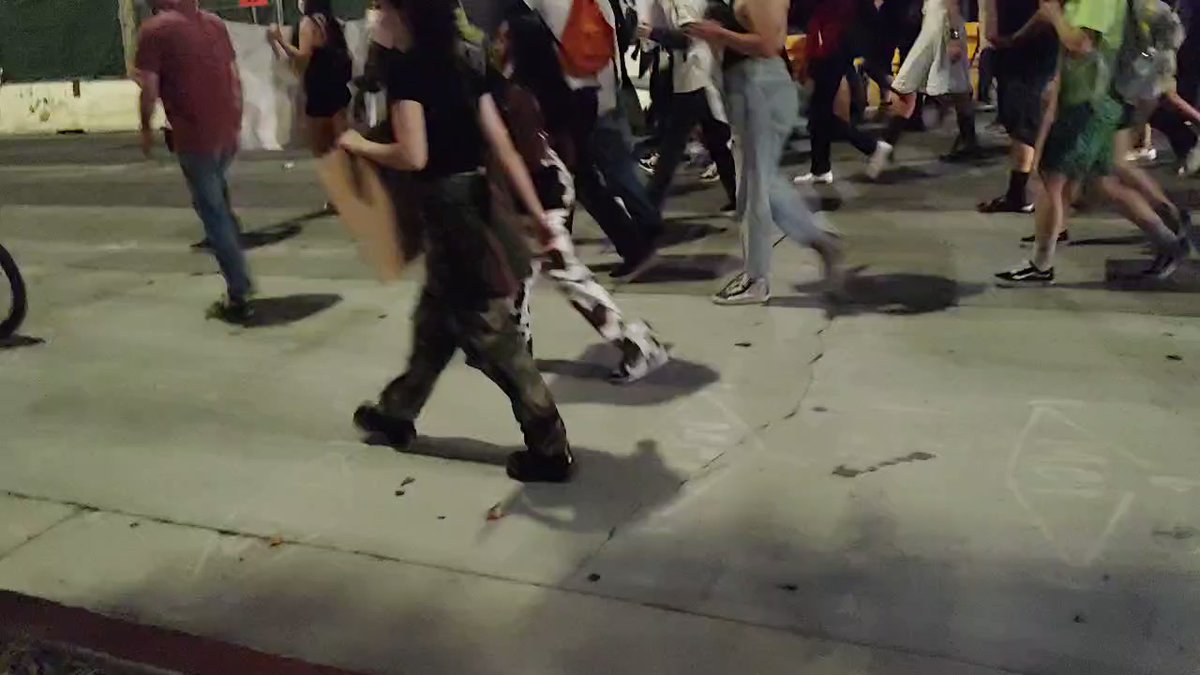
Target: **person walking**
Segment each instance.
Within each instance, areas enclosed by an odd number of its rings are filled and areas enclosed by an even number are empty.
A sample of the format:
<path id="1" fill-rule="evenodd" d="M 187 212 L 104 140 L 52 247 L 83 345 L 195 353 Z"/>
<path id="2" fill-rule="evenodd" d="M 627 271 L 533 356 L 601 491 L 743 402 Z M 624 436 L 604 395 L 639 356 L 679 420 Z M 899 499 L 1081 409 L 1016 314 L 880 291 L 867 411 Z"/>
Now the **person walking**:
<path id="1" fill-rule="evenodd" d="M 1028 194 L 1028 182 L 1034 167 L 1037 141 L 1045 113 L 1043 97 L 1057 70 L 1058 58 L 1057 40 L 1051 27 L 1035 20 L 1040 0 L 981 0 L 981 12 L 989 21 L 983 27 L 995 52 L 998 116 L 1010 139 L 1010 170 L 1007 190 L 1003 195 L 979 204 L 977 209 L 982 213 L 1033 213 L 1034 205 Z M 1028 23 L 1031 28 L 1023 31 Z M 1020 33 L 1022 38 L 1014 39 Z"/>
<path id="2" fill-rule="evenodd" d="M 797 177 L 794 182 L 798 184 L 818 183 L 831 184 L 834 180 L 831 156 L 832 143 L 836 139 L 846 139 L 858 151 L 869 157 L 874 154 L 878 146 L 878 141 L 858 128 L 852 121 L 836 114 L 835 105 L 842 82 L 853 68 L 854 51 L 851 38 L 856 25 L 867 18 L 860 13 L 859 0 L 819 0 L 809 20 L 807 48 L 808 72 L 813 84 L 808 116 L 812 148 L 810 171 Z"/>
<path id="3" fill-rule="evenodd" d="M 237 151 L 243 110 L 242 89 L 234 48 L 227 29 L 217 16 L 199 9 L 197 0 L 154 0 L 157 12 L 140 27 L 135 61 L 136 79 L 141 88 L 139 104 L 142 152 L 149 158 L 154 148 L 154 133 L 151 124 L 157 102 L 161 100 L 173 132 L 175 153 L 192 196 L 193 205 L 204 227 L 206 238 L 226 283 L 226 296 L 209 307 L 209 316 L 237 324 L 251 319 L 254 287 L 240 243 L 240 229 L 229 202 L 228 171 Z"/>
<path id="4" fill-rule="evenodd" d="M 1064 6 L 1055 1 L 1040 3 L 1035 19 L 1053 28 L 1062 46 L 1059 93 L 1054 121 L 1046 138 L 1040 167 L 1044 189 L 1036 208 L 1036 229 L 1033 258 L 1020 266 L 996 275 L 1002 286 L 1044 286 L 1055 281 L 1054 258 L 1059 233 L 1065 229 L 1065 207 L 1076 186 L 1090 180 L 1095 182 L 1118 210 L 1148 236 L 1159 254 L 1145 272 L 1148 277 L 1168 278 L 1190 252 L 1186 232 L 1176 234 L 1136 189 L 1124 185 L 1113 173 L 1117 134 L 1125 114 L 1124 105 L 1113 96 L 1116 65 L 1126 30 L 1128 0 L 1067 0 Z"/>
<path id="5" fill-rule="evenodd" d="M 703 143 L 716 167 L 727 198 L 727 204 L 721 208 L 721 212 L 733 212 L 736 205 L 736 184 L 735 166 L 731 148 L 731 133 L 720 92 L 714 77 L 716 73 L 716 59 L 708 43 L 690 38 L 682 30 L 705 17 L 705 0 L 655 0 L 666 20 L 666 26 L 653 27 L 643 20 L 638 27 L 638 37 L 661 45 L 672 52 L 672 93 L 657 158 L 648 188 L 651 201 L 661 210 L 669 187 L 693 132 L 699 125 Z"/>
<path id="6" fill-rule="evenodd" d="M 899 100 L 893 109 L 881 142 L 869 161 L 867 171 L 869 177 L 876 180 L 886 167 L 903 132 L 916 111 L 918 94 L 949 98 L 956 110 L 959 134 L 946 160 L 955 161 L 977 157 L 980 150 L 976 134 L 974 105 L 971 95 L 970 67 L 966 45 L 966 28 L 958 0 L 925 0 L 920 34 L 892 83 L 892 88 Z"/>
<path id="7" fill-rule="evenodd" d="M 829 292 L 841 292 L 843 250 L 836 237 L 820 227 L 799 193 L 784 177 L 780 165 L 784 146 L 799 118 L 799 95 L 783 57 L 787 32 L 788 0 L 739 0 L 734 6 L 729 27 L 711 19 L 695 23 L 686 29 L 690 35 L 725 50 L 725 79 L 731 120 L 744 157 L 738 195 L 738 212 L 746 222 L 745 268 L 712 298 L 717 305 L 764 304 L 770 300 L 769 276 L 772 241 L 770 224 L 774 222 L 789 238 L 816 251 L 823 263 Z"/>
<path id="8" fill-rule="evenodd" d="M 296 73 L 301 76 L 305 98 L 305 119 L 311 150 L 314 156 L 320 157 L 333 148 L 337 140 L 349 127 L 347 110 L 351 100 L 349 85 L 352 77 L 352 61 L 342 26 L 333 13 L 331 0 L 298 0 L 298 8 L 302 15 L 298 30 L 298 43 L 294 45 L 283 38 L 282 31 L 278 25 L 272 25 L 268 33 L 275 49 L 289 60 Z"/>
<path id="9" fill-rule="evenodd" d="M 663 231 L 661 212 L 655 207 L 637 174 L 628 119 L 621 107 L 618 95 L 621 83 L 621 71 L 617 62 L 621 56 L 618 38 L 618 15 L 608 0 L 522 0 L 544 20 L 557 41 L 567 83 L 572 90 L 571 131 L 576 153 L 574 164 L 569 167 L 575 178 L 580 203 L 592 216 L 608 238 L 622 260 L 610 273 L 612 277 L 625 281 L 633 280 L 652 265 L 656 258 L 657 243 Z"/>
<path id="10" fill-rule="evenodd" d="M 414 317 L 414 338 L 407 371 L 384 389 L 377 403 L 360 405 L 354 416 L 357 426 L 366 433 L 379 434 L 398 449 L 407 448 L 416 435 L 414 423 L 439 377 L 458 349 L 466 352 L 468 364 L 482 371 L 508 396 L 528 449 L 509 455 L 506 472 L 517 481 L 569 481 L 575 467 L 562 418 L 511 317 L 511 297 L 518 291 L 518 280 L 530 274 L 528 252 L 516 233 L 495 220 L 484 165 L 484 152 L 490 152 L 538 228 L 540 239 L 547 241 L 546 216 L 531 178 L 504 125 L 491 92 L 498 75 L 487 71 L 483 56 L 469 53 L 462 43 L 453 4 L 444 0 L 383 0 L 381 17 L 400 53 L 389 60 L 387 86 L 391 143 L 372 142 L 353 130 L 340 138 L 339 147 L 392 169 L 415 173 L 419 184 L 416 190 L 424 223 L 426 281 Z"/>
<path id="11" fill-rule="evenodd" d="M 621 353 L 621 362 L 608 378 L 614 384 L 630 384 L 646 377 L 669 361 L 668 352 L 644 322 L 626 318 L 608 291 L 595 280 L 591 271 L 578 257 L 566 225 L 575 200 L 573 179 L 559 153 L 571 157 L 574 153 L 570 136 L 561 125 L 552 131 L 547 128 L 542 110 L 564 111 L 570 108 L 570 91 L 565 82 L 552 39 L 542 22 L 528 10 L 508 16 L 497 32 L 495 51 L 508 81 L 497 95 L 497 102 L 533 180 L 545 212 L 546 239 L 533 261 L 531 274 L 523 280 L 514 300 L 514 319 L 532 353 L 533 336 L 531 303 L 533 286 L 540 275 L 548 277 L 594 330 Z"/>

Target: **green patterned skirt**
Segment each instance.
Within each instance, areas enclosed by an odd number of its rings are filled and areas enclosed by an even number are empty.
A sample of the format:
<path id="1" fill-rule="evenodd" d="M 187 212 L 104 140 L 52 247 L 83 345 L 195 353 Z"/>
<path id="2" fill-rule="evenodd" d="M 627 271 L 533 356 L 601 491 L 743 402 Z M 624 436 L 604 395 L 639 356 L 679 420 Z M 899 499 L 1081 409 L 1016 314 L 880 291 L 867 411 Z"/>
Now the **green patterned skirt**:
<path id="1" fill-rule="evenodd" d="M 1124 110 L 1120 103 L 1108 96 L 1098 101 L 1060 108 L 1047 137 L 1041 161 L 1041 172 L 1062 175 L 1073 180 L 1080 180 L 1107 175 L 1112 171 L 1115 138 L 1120 125 Z"/>

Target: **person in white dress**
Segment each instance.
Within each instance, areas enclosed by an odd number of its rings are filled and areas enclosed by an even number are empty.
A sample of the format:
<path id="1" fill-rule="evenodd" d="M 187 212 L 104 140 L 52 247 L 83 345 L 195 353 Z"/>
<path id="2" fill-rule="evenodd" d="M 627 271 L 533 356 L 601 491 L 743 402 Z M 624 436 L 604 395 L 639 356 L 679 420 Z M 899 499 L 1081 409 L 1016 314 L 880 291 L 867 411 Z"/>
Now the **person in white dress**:
<path id="1" fill-rule="evenodd" d="M 870 178 L 876 179 L 887 166 L 902 133 L 915 110 L 918 94 L 949 98 L 956 109 L 959 133 L 950 154 L 943 158 L 952 161 L 978 157 L 979 149 L 976 132 L 965 24 L 959 0 L 924 0 L 922 25 L 919 36 L 892 83 L 892 90 L 898 95 L 881 142 L 869 161 L 867 173 Z"/>

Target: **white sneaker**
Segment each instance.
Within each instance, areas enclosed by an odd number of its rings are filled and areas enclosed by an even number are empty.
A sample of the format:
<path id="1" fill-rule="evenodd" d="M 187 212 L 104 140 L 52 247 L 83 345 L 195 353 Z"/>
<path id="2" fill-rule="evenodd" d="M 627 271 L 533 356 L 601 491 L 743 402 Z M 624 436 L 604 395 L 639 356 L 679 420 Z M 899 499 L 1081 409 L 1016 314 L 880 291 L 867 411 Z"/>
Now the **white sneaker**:
<path id="1" fill-rule="evenodd" d="M 1198 143 L 1188 154 L 1179 173 L 1184 176 L 1192 176 L 1200 174 L 1200 143 Z"/>
<path id="2" fill-rule="evenodd" d="M 719 170 L 715 162 L 711 162 L 699 176 L 699 180 L 703 183 L 713 183 L 720 180 L 720 175 Z"/>
<path id="3" fill-rule="evenodd" d="M 895 148 L 890 144 L 883 141 L 879 141 L 876 149 L 869 159 L 866 171 L 866 175 L 872 180 L 877 180 L 889 163 Z"/>
<path id="4" fill-rule="evenodd" d="M 720 291 L 711 298 L 716 305 L 728 306 L 737 305 L 766 304 L 770 299 L 769 285 L 765 279 L 752 279 L 747 273 L 743 272 L 736 276 Z"/>
<path id="5" fill-rule="evenodd" d="M 834 179 L 832 171 L 821 174 L 806 173 L 795 177 L 793 181 L 794 185 L 815 184 L 823 184 L 828 185 L 833 183 Z"/>
<path id="6" fill-rule="evenodd" d="M 1132 150 L 1128 153 L 1126 159 L 1132 163 L 1137 163 L 1152 162 L 1156 160 L 1158 155 L 1157 150 L 1151 146 Z"/>
<path id="7" fill-rule="evenodd" d="M 659 158 L 659 153 L 653 153 L 637 161 L 639 165 L 647 174 L 654 174 Z"/>
<path id="8" fill-rule="evenodd" d="M 609 381 L 614 384 L 626 385 L 634 383 L 645 378 L 668 363 L 670 359 L 669 350 L 651 335 L 649 347 L 640 352 L 633 358 L 623 363 L 609 375 Z"/>

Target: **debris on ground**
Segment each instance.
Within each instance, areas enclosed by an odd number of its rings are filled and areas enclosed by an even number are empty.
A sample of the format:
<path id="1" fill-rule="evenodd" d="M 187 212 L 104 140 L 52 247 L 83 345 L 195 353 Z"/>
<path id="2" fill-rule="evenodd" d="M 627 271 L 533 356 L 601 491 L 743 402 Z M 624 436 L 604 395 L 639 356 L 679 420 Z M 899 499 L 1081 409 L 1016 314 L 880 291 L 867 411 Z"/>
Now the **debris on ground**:
<path id="1" fill-rule="evenodd" d="M 486 517 L 488 521 L 493 521 L 501 519 L 506 515 L 504 511 L 502 503 L 498 502 L 488 510 Z"/>
<path id="2" fill-rule="evenodd" d="M 274 536 L 269 539 L 268 544 L 270 548 L 277 548 L 283 545 L 284 541 L 282 537 L 278 536 Z"/>
<path id="3" fill-rule="evenodd" d="M 417 480 L 413 477 L 408 475 L 402 482 L 400 487 L 403 488 L 415 482 Z"/>

